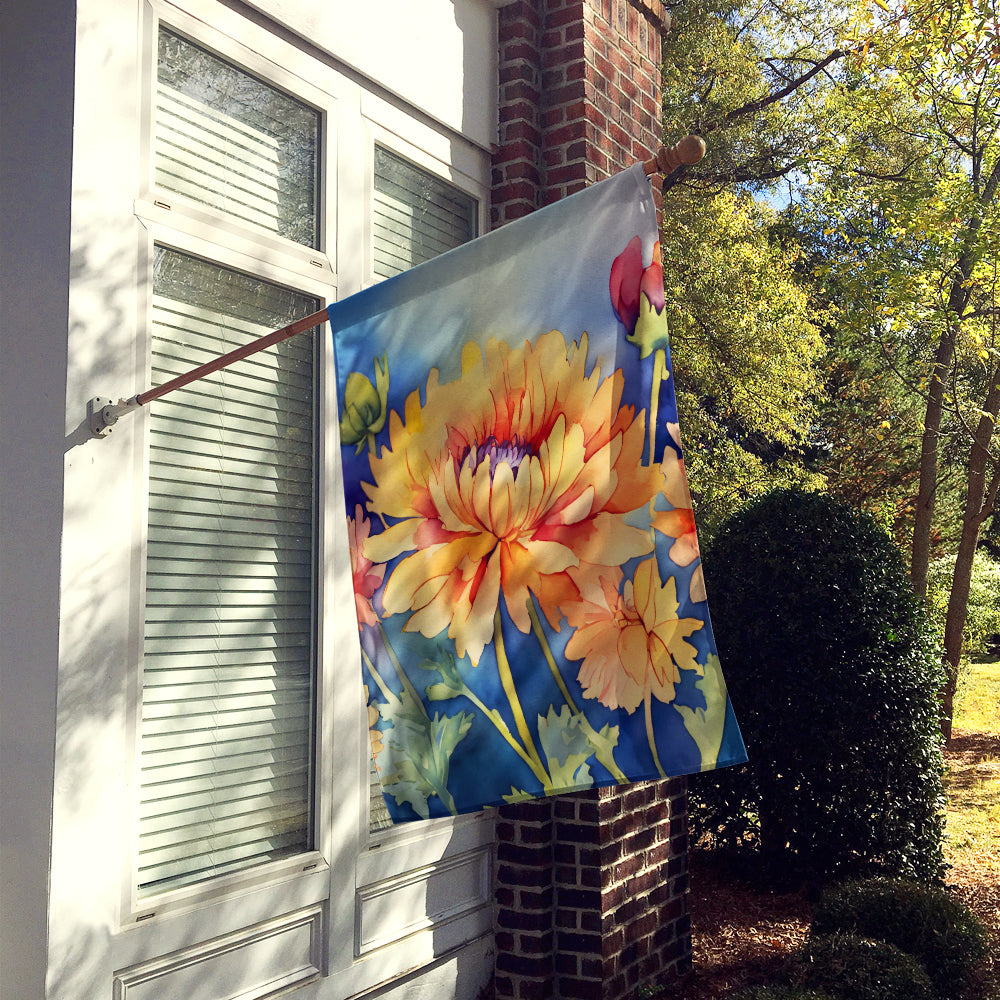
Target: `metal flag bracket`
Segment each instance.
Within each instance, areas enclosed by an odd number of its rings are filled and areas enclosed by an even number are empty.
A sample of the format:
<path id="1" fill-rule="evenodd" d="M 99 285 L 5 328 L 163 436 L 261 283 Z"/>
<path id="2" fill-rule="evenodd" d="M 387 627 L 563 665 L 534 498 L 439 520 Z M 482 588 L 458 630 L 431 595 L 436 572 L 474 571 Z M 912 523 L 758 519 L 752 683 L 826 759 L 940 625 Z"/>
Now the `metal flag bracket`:
<path id="1" fill-rule="evenodd" d="M 157 387 L 146 390 L 127 399 L 120 398 L 117 402 L 105 397 L 95 396 L 87 402 L 87 419 L 92 435 L 99 438 L 106 438 L 119 417 L 196 380 L 213 373 L 282 341 L 320 325 L 328 318 L 325 308 L 250 342 L 169 381 Z"/>
<path id="2" fill-rule="evenodd" d="M 136 409 L 140 405 L 136 396 L 126 399 L 120 398 L 117 403 L 106 397 L 97 396 L 87 401 L 87 414 L 88 424 L 93 436 L 102 438 L 111 433 L 113 426 L 122 415 Z"/>

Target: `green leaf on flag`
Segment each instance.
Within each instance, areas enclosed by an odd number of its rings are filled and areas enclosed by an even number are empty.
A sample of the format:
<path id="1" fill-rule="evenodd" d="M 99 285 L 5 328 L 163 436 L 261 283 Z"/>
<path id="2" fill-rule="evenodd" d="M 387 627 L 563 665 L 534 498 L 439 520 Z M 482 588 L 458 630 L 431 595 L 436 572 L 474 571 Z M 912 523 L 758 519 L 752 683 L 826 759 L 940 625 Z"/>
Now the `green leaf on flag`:
<path id="1" fill-rule="evenodd" d="M 383 780 L 383 789 L 401 804 L 408 802 L 421 818 L 429 818 L 428 799 L 436 794 L 453 815 L 457 810 L 447 787 L 452 753 L 471 728 L 474 717 L 464 711 L 452 716 L 436 714 L 431 719 L 409 691 L 404 689 L 397 703 L 383 707 L 382 716 L 392 725 L 384 731 L 384 765 L 386 776 Z"/>
<path id="2" fill-rule="evenodd" d="M 694 683 L 706 698 L 707 710 L 674 703 L 673 707 L 682 717 L 685 727 L 698 746 L 701 756 L 701 771 L 715 769 L 721 746 L 726 713 L 726 689 L 718 656 L 710 654 L 705 665 L 704 675 Z"/>
<path id="3" fill-rule="evenodd" d="M 593 786 L 593 778 L 586 762 L 594 753 L 594 749 L 588 739 L 587 733 L 581 724 L 581 718 L 571 712 L 567 705 L 558 714 L 551 704 L 546 717 L 538 716 L 538 734 L 546 757 L 548 770 L 555 788 L 588 788 Z"/>

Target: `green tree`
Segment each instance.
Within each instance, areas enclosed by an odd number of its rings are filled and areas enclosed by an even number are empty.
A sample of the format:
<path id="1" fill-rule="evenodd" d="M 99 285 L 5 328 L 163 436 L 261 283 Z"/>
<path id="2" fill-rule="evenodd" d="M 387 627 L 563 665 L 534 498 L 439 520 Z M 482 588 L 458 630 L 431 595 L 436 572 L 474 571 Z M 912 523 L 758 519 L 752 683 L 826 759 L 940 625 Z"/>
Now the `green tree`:
<path id="1" fill-rule="evenodd" d="M 677 138 L 693 130 L 709 138 L 708 154 L 696 167 L 680 169 L 668 178 L 663 234 L 664 267 L 679 411 L 685 438 L 686 462 L 702 528 L 708 536 L 718 522 L 747 500 L 776 485 L 814 481 L 804 462 L 822 383 L 824 347 L 806 292 L 808 284 L 796 270 L 797 245 L 779 230 L 776 211 L 755 195 L 793 173 L 803 161 L 801 133 L 811 125 L 818 80 L 844 53 L 828 49 L 833 32 L 818 3 L 762 4 L 714 0 L 708 3 L 684 2 L 672 5 L 673 26 L 665 45 L 663 115 L 665 135 Z"/>
<path id="2" fill-rule="evenodd" d="M 755 191 L 771 190 L 780 181 L 794 182 L 795 175 L 810 162 L 814 146 L 826 132 L 824 103 L 819 100 L 841 61 L 848 56 L 850 45 L 841 42 L 852 19 L 849 5 L 825 0 L 706 0 L 683 0 L 670 6 L 673 23 L 664 45 L 663 120 L 665 135 L 678 138 L 691 130 L 709 140 L 708 154 L 697 166 L 678 170 L 664 183 L 667 189 L 679 184 L 714 191 L 738 187 Z"/>
<path id="3" fill-rule="evenodd" d="M 707 534 L 740 504 L 776 485 L 805 481 L 803 451 L 815 412 L 825 346 L 808 312 L 808 300 L 793 270 L 794 249 L 782 245 L 770 234 L 775 212 L 748 196 L 724 192 L 714 196 L 676 190 L 663 230 L 666 293 L 679 411 L 692 490 L 698 500 L 699 520 Z"/>
<path id="4" fill-rule="evenodd" d="M 973 561 L 983 525 L 992 517 L 1000 475 L 993 447 L 995 422 L 1000 406 L 1000 345 L 997 341 L 997 239 L 1000 234 L 1000 27 L 995 0 L 923 0 L 893 5 L 878 1 L 856 33 L 865 39 L 866 60 L 826 97 L 838 139 L 821 145 L 822 158 L 812 167 L 812 193 L 842 244 L 829 266 L 838 284 L 865 307 L 845 316 L 906 378 L 914 374 L 913 354 L 922 359 L 911 388 L 924 399 L 910 569 L 914 589 L 924 595 L 935 534 L 943 448 L 949 435 L 965 453 L 956 558 L 944 634 L 944 659 L 949 672 L 943 695 L 942 727 L 949 734 Z"/>
<path id="5" fill-rule="evenodd" d="M 865 254 L 864 246 L 854 242 L 858 232 L 847 232 L 844 218 L 830 218 L 823 205 L 824 189 L 801 197 L 784 211 L 782 221 L 803 249 L 798 265 L 804 283 L 810 275 L 811 310 L 822 319 L 822 333 L 828 349 L 824 386 L 811 436 L 813 469 L 824 479 L 828 492 L 871 514 L 891 533 L 902 551 L 911 544 L 919 467 L 920 437 L 924 414 L 924 399 L 919 386 L 926 370 L 927 338 L 919 334 L 919 323 L 897 334 L 880 321 L 877 307 L 886 291 L 859 280 L 852 267 L 842 267 L 845 258 L 851 265 Z M 943 482 L 939 481 L 938 498 L 949 515 L 956 512 L 957 463 L 942 464 Z M 943 545 L 953 541 L 950 531 L 936 540 Z M 949 520 L 939 518 L 939 524 L 946 529 Z M 954 435 L 947 440 L 953 451 Z"/>
<path id="6" fill-rule="evenodd" d="M 669 139 L 694 130 L 709 139 L 709 153 L 698 166 L 680 169 L 668 179 L 668 217 L 680 192 L 699 206 L 702 240 L 713 239 L 713 198 L 741 193 L 792 202 L 785 218 L 808 234 L 800 244 L 813 256 L 812 282 L 799 263 L 799 289 L 810 292 L 811 319 L 823 328 L 832 357 L 812 433 L 812 469 L 842 495 L 892 521 L 898 538 L 910 518 L 910 576 L 917 593 L 925 594 L 929 558 L 941 550 L 956 552 L 943 640 L 949 676 L 943 694 L 943 729 L 948 733 L 973 561 L 982 531 L 990 526 L 1000 481 L 993 431 L 1000 408 L 1000 344 L 997 340 L 997 278 L 1000 261 L 1000 0 L 761 0 L 753 4 L 730 0 L 674 3 L 675 26 L 665 49 L 664 130 Z M 805 475 L 801 432 L 793 449 L 785 439 L 759 436 L 727 419 L 712 425 L 717 404 L 710 395 L 704 415 L 691 400 L 681 400 L 684 418 L 706 433 L 705 470 L 737 482 L 753 467 L 769 476 Z M 717 309 L 703 311 L 703 342 L 690 341 L 697 357 L 680 360 L 679 383 L 683 392 L 684 367 L 714 371 L 727 392 L 746 375 L 726 348 L 710 356 Z M 766 222 L 767 240 L 794 267 L 797 259 L 774 226 Z M 708 252 L 694 259 L 716 267 L 723 255 Z M 679 349 L 693 328 L 678 318 Z M 738 311 L 744 306 L 739 285 L 728 301 Z M 749 492 L 739 485 L 734 504 Z M 708 383 L 692 379 L 693 392 Z"/>

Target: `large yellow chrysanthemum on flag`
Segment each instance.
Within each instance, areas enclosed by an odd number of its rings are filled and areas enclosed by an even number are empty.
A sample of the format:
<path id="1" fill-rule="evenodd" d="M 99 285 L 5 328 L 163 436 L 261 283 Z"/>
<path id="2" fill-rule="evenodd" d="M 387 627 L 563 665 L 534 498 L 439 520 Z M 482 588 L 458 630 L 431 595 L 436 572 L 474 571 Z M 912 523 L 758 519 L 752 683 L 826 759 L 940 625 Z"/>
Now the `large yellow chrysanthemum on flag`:
<path id="1" fill-rule="evenodd" d="M 370 511 L 388 526 L 365 542 L 364 555 L 375 563 L 386 563 L 407 552 L 387 581 L 382 601 L 385 614 L 411 613 L 405 628 L 432 637 L 447 629 L 459 655 L 477 662 L 494 632 L 494 617 L 502 594 L 509 616 L 523 633 L 531 628 L 528 604 L 533 594 L 552 626 L 558 628 L 563 604 L 579 599 L 579 590 L 568 572 L 616 566 L 652 551 L 651 533 L 628 523 L 627 514 L 646 507 L 663 486 L 662 469 L 641 465 L 646 417 L 621 404 L 623 377 L 619 370 L 604 379 L 597 368 L 587 375 L 587 338 L 568 346 L 557 330 L 519 348 L 491 339 L 483 350 L 469 342 L 463 351 L 461 377 L 444 385 L 432 370 L 421 405 L 419 389 L 408 396 L 403 417 L 390 413 L 388 447 L 369 457 L 374 483 L 363 483 Z"/>

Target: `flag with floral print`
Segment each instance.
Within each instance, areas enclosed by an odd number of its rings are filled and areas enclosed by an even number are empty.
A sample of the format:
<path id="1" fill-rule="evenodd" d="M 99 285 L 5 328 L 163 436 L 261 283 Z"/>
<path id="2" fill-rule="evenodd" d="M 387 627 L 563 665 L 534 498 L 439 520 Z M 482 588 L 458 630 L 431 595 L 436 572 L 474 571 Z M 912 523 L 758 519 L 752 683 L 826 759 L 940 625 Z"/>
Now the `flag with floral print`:
<path id="1" fill-rule="evenodd" d="M 694 772 L 745 761 L 745 750 L 726 692 L 711 628 L 674 399 L 659 243 L 649 183 L 638 166 L 329 308 L 336 361 L 340 440 L 354 598 L 372 745 L 389 811 L 396 822 L 465 812 L 539 796 Z"/>

